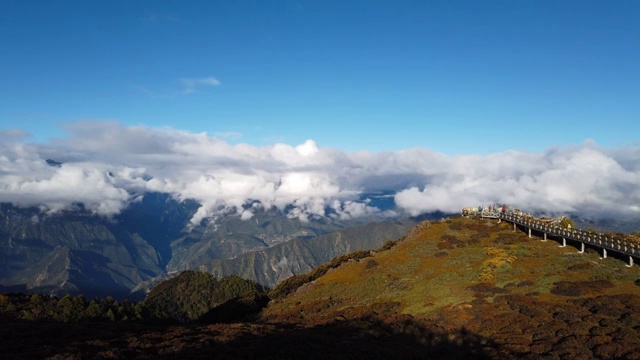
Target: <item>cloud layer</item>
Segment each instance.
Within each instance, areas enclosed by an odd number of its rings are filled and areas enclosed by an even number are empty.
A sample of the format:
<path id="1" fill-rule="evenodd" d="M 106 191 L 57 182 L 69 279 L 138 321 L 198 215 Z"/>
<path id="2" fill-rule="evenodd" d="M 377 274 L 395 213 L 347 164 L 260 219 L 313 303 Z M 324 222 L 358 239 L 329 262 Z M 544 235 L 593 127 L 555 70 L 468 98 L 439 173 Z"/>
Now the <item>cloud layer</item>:
<path id="1" fill-rule="evenodd" d="M 192 220 L 195 224 L 205 218 L 233 210 L 248 220 L 256 207 L 276 207 L 288 211 L 289 216 L 305 219 L 312 214 L 327 215 L 327 208 L 335 216 L 346 218 L 381 212 L 362 198 L 362 194 L 384 191 L 393 193 L 399 210 L 412 215 L 433 211 L 458 212 L 462 207 L 498 202 L 533 211 L 640 214 L 640 149 L 636 147 L 617 149 L 604 149 L 589 141 L 577 146 L 552 148 L 543 153 L 509 151 L 486 156 L 448 156 L 420 148 L 391 152 L 346 152 L 329 148 L 319 148 L 312 139 L 296 146 L 281 144 L 259 147 L 243 144 L 232 145 L 218 137 L 175 130 L 125 126 L 114 122 L 82 122 L 65 126 L 70 136 L 43 144 L 26 144 L 20 131 L 4 132 L 0 146 L 0 202 L 10 202 L 20 206 L 41 206 L 45 211 L 53 212 L 81 205 L 95 213 L 109 216 L 117 213 L 147 190 L 170 193 L 178 199 L 195 199 L 203 205 Z M 64 163 L 60 167 L 48 165 L 47 158 Z"/>

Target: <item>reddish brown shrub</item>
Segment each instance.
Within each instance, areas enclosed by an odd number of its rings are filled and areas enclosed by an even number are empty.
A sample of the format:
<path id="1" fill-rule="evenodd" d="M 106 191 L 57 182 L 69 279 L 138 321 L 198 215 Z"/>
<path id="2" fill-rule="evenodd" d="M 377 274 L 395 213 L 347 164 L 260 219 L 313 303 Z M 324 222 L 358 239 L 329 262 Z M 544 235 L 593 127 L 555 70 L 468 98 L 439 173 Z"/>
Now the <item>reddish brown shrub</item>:
<path id="1" fill-rule="evenodd" d="M 467 244 L 465 241 L 461 240 L 454 236 L 450 235 L 444 235 L 440 237 L 441 242 L 445 242 L 450 244 L 454 247 L 459 248 L 465 247 Z"/>
<path id="2" fill-rule="evenodd" d="M 562 281 L 554 283 L 554 287 L 551 289 L 551 293 L 556 295 L 567 296 L 580 296 L 588 294 L 597 294 L 601 293 L 603 289 L 613 287 L 614 285 L 611 281 L 607 280 L 593 280 L 591 281 L 574 282 L 570 281 Z"/>
<path id="3" fill-rule="evenodd" d="M 365 269 L 369 269 L 377 267 L 380 264 L 375 260 L 371 259 L 367 261 L 365 265 Z"/>
<path id="4" fill-rule="evenodd" d="M 377 314 L 381 314 L 386 316 L 390 316 L 395 315 L 398 311 L 400 307 L 400 303 L 398 302 L 386 302 L 382 303 L 376 303 L 371 305 L 371 310 L 375 312 Z"/>
<path id="5" fill-rule="evenodd" d="M 476 297 L 482 297 L 477 295 L 493 295 L 505 293 L 508 292 L 505 290 L 497 287 L 491 283 L 478 283 L 480 284 L 473 285 L 468 287 L 467 289 L 468 289 L 475 292 L 476 293 Z"/>
<path id="6" fill-rule="evenodd" d="M 517 286 L 520 288 L 525 287 L 529 287 L 534 285 L 535 283 L 533 281 L 527 280 L 523 280 L 525 281 L 521 281 Z"/>
<path id="7" fill-rule="evenodd" d="M 480 239 L 483 238 L 477 233 L 475 233 L 470 236 L 469 244 L 476 244 L 480 243 Z"/>
<path id="8" fill-rule="evenodd" d="M 584 270 L 589 269 L 594 267 L 595 266 L 591 263 L 578 263 L 580 264 L 575 264 L 568 267 L 567 269 L 570 270 Z"/>
<path id="9" fill-rule="evenodd" d="M 522 242 L 527 240 L 524 239 L 516 233 L 499 233 L 495 240 L 495 243 L 500 244 L 506 245 L 510 245 Z"/>
<path id="10" fill-rule="evenodd" d="M 450 229 L 459 231 L 460 230 L 464 229 L 463 228 L 462 224 L 461 224 L 458 222 L 454 223 L 451 223 L 450 228 Z"/>

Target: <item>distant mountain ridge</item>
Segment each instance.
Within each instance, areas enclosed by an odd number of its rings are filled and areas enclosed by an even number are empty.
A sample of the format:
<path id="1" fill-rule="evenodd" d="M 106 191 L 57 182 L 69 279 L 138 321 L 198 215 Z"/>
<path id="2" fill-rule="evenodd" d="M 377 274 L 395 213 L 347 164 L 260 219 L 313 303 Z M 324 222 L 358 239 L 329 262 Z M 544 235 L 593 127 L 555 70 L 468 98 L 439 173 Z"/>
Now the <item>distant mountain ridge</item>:
<path id="1" fill-rule="evenodd" d="M 147 193 L 119 214 L 110 219 L 91 214 L 80 205 L 77 210 L 48 215 L 35 208 L 21 208 L 8 204 L 0 204 L 0 289 L 43 293 L 57 295 L 84 293 L 87 297 L 110 295 L 119 298 L 127 297 L 132 289 L 153 279 L 164 278 L 166 274 L 189 269 L 209 268 L 216 273 L 233 274 L 232 268 L 242 273 L 251 272 L 255 274 L 252 278 L 270 284 L 285 275 L 261 274 L 264 262 L 243 260 L 252 257 L 252 253 L 269 249 L 292 240 L 308 240 L 356 225 L 377 220 L 373 218 L 342 220 L 335 217 L 314 216 L 307 222 L 290 217 L 278 210 L 256 210 L 252 219 L 242 220 L 235 214 L 208 219 L 197 227 L 189 223 L 200 205 L 194 201 L 177 201 L 168 194 L 158 193 Z M 310 247 L 290 245 L 282 254 L 296 260 L 296 251 L 305 251 L 304 259 L 322 259 L 352 248 L 346 244 L 331 251 Z M 213 265 L 237 258 L 246 265 L 240 266 Z M 320 264 L 319 260 L 302 260 L 310 265 L 299 267 L 306 270 L 310 266 Z M 309 249 L 325 252 L 322 256 L 310 253 Z M 374 235 L 370 247 L 379 244 Z"/>
<path id="2" fill-rule="evenodd" d="M 199 266 L 198 269 L 220 277 L 234 274 L 244 278 L 256 281 L 261 284 L 272 287 L 290 276 L 305 273 L 320 265 L 329 261 L 337 256 L 359 250 L 373 249 L 379 247 L 387 241 L 397 239 L 404 235 L 408 230 L 417 224 L 417 219 L 405 219 L 400 221 L 377 222 L 337 231 L 311 239 L 297 239 L 257 252 L 247 253 L 233 259 L 223 260 L 213 260 Z"/>

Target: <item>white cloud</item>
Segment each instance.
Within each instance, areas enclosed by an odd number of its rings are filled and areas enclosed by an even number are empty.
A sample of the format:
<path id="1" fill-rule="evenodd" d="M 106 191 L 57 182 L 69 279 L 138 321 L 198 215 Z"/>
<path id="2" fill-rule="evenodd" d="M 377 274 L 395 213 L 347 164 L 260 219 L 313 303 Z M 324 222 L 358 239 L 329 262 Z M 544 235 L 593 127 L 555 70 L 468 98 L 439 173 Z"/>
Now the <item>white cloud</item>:
<path id="1" fill-rule="evenodd" d="M 153 129 L 142 126 L 126 127 L 115 122 L 83 122 L 68 125 L 69 137 L 42 144 L 27 144 L 20 142 L 20 136 L 9 137 L 0 143 L 0 202 L 10 202 L 23 206 L 43 206 L 48 212 L 82 205 L 97 214 L 111 215 L 120 211 L 139 194 L 148 191 L 168 192 L 180 199 L 195 199 L 203 205 L 191 221 L 195 223 L 208 217 L 232 211 L 247 220 L 253 216 L 254 207 L 245 210 L 247 204 L 257 201 L 264 208 L 276 207 L 288 211 L 288 216 L 306 219 L 314 215 L 332 215 L 343 219 L 383 213 L 368 202 L 359 200 L 362 193 L 386 190 L 395 194 L 394 199 L 401 210 L 414 215 L 433 211 L 458 212 L 462 207 L 499 202 L 532 211 L 563 212 L 578 211 L 596 213 L 612 212 L 637 215 L 640 203 L 640 148 L 602 149 L 591 141 L 577 146 L 552 148 L 543 153 L 530 153 L 511 151 L 489 155 L 448 156 L 419 148 L 383 153 L 351 152 L 321 148 L 312 139 L 296 146 L 286 144 L 258 147 L 245 144 L 231 144 L 218 137 L 170 129 Z M 61 161 L 62 167 L 47 166 L 45 159 Z"/>
<path id="2" fill-rule="evenodd" d="M 213 77 L 206 77 L 204 78 L 181 78 L 180 81 L 183 86 L 184 93 L 188 94 L 196 92 L 197 89 L 203 87 L 216 87 L 221 85 L 220 81 Z"/>
<path id="3" fill-rule="evenodd" d="M 281 260 L 280 259 L 276 265 L 278 268 L 283 269 L 289 266 L 289 261 L 285 255 Z"/>
<path id="4" fill-rule="evenodd" d="M 214 136 L 218 138 L 225 139 L 235 140 L 240 138 L 243 137 L 243 134 L 238 132 L 216 132 L 215 131 Z"/>

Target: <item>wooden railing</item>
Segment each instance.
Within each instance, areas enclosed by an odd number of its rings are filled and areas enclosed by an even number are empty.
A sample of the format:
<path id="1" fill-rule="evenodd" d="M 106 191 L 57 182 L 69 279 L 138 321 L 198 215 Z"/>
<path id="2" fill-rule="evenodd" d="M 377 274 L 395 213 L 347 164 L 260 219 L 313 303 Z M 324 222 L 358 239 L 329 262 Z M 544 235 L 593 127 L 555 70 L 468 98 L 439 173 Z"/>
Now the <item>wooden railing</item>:
<path id="1" fill-rule="evenodd" d="M 550 235 L 569 240 L 576 241 L 603 249 L 609 250 L 628 255 L 630 255 L 629 262 L 632 266 L 634 257 L 640 256 L 640 244 L 626 239 L 610 235 L 598 234 L 578 229 L 567 228 L 551 225 L 530 217 L 525 217 L 510 213 L 498 213 L 498 219 L 516 224 L 544 233 L 546 239 L 546 235 Z"/>

